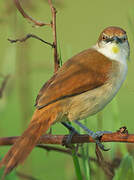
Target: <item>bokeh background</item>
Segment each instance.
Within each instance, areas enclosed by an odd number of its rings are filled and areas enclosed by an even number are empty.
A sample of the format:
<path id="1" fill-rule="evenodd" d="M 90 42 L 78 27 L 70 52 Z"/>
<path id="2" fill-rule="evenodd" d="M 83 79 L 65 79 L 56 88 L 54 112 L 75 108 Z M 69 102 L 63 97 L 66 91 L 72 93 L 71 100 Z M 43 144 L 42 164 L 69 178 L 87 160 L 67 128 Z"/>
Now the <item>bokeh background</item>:
<path id="1" fill-rule="evenodd" d="M 27 126 L 30 119 L 35 108 L 34 105 L 36 96 L 41 87 L 52 75 L 54 70 L 53 65 L 53 49 L 37 40 L 31 39 L 23 43 L 12 44 L 6 40 L 9 38 L 14 39 L 25 36 L 26 34 L 31 33 L 35 34 L 47 41 L 52 42 L 52 30 L 48 27 L 37 28 L 28 23 L 16 9 L 13 1 L 8 0 L 4 1 L 0 1 L 0 86 L 3 80 L 2 75 L 10 74 L 10 77 L 2 97 L 0 100 L 0 137 L 20 135 Z M 133 115 L 134 111 L 134 44 L 134 0 L 129 0 L 125 1 L 121 0 L 100 0 L 102 1 L 96 0 L 92 1 L 88 0 L 55 0 L 54 5 L 58 11 L 57 16 L 57 27 L 58 47 L 60 50 L 63 63 L 69 58 L 79 52 L 90 47 L 95 44 L 100 33 L 106 26 L 119 26 L 126 30 L 128 35 L 131 50 L 130 59 L 128 62 L 128 74 L 126 80 L 115 99 L 99 114 L 89 118 L 87 126 L 94 130 L 106 130 L 115 131 L 122 126 L 127 126 L 129 133 L 134 133 L 134 119 Z M 56 152 L 45 152 L 45 150 L 35 148 L 30 155 L 23 166 L 19 167 L 19 171 L 29 174 L 41 180 L 50 180 L 54 179 L 59 180 L 72 180 L 76 179 L 72 158 L 70 156 Z M 40 0 L 36 1 L 28 0 L 20 0 L 21 3 L 26 12 L 34 18 L 41 21 L 50 23 L 51 18 L 51 12 L 47 2 L 47 0 Z M 104 152 L 103 155 L 107 160 L 111 160 L 116 157 L 122 157 L 127 153 L 128 147 L 124 144 L 116 143 L 107 143 L 106 146 L 112 149 L 108 152 Z M 91 163 L 91 168 L 94 173 L 93 179 L 107 179 L 103 170 Z M 67 130 L 60 124 L 57 124 L 52 127 L 52 132 L 56 134 L 68 134 Z M 89 144 L 89 152 L 90 156 L 95 157 L 94 144 Z M 0 147 L 0 156 L 3 157 L 9 147 Z M 132 154 L 134 148 L 131 144 L 129 148 Z"/>

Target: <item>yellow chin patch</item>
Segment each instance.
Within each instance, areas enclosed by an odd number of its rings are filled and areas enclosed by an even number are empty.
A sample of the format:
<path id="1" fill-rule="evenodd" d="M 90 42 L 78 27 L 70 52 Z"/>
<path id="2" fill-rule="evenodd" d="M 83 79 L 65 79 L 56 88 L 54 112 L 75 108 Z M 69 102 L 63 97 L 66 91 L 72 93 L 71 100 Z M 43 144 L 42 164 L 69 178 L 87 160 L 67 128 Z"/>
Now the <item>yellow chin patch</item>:
<path id="1" fill-rule="evenodd" d="M 112 49 L 113 53 L 117 54 L 120 50 L 118 46 L 113 46 Z"/>

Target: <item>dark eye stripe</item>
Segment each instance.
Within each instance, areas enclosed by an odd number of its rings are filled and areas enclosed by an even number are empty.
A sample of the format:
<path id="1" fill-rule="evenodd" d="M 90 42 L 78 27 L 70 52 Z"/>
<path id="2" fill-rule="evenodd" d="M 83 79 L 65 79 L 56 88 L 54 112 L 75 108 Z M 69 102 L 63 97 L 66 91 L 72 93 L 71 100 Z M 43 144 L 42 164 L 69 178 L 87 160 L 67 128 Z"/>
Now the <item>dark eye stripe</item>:
<path id="1" fill-rule="evenodd" d="M 112 42 L 116 39 L 114 38 L 110 38 L 106 37 L 108 38 L 105 37 L 105 39 L 103 39 L 106 43 L 111 42 Z M 118 42 L 121 43 L 125 42 L 127 39 L 128 38 L 122 37 L 124 38 L 120 38 L 116 37 Z"/>
<path id="2" fill-rule="evenodd" d="M 111 38 L 107 38 L 106 40 L 105 38 L 105 42 L 109 43 L 107 42 L 111 42 L 115 39 Z"/>

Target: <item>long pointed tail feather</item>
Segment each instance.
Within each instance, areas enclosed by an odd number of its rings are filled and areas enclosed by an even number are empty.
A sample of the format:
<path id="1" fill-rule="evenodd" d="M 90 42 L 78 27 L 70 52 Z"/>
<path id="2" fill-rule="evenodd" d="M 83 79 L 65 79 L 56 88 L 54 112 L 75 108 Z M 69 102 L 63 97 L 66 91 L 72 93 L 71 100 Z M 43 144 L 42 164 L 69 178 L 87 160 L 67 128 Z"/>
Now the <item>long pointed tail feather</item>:
<path id="1" fill-rule="evenodd" d="M 4 175 L 4 176 L 9 173 L 10 173 L 12 169 L 16 167 L 16 166 L 24 161 L 32 150 L 38 141 L 41 135 L 45 133 L 54 121 L 54 117 L 49 113 L 45 111 L 45 107 L 44 109 L 38 110 L 36 110 L 34 114 L 31 122 L 28 127 L 20 137 L 11 148 L 7 153 L 0 163 L 0 167 L 5 166 Z"/>

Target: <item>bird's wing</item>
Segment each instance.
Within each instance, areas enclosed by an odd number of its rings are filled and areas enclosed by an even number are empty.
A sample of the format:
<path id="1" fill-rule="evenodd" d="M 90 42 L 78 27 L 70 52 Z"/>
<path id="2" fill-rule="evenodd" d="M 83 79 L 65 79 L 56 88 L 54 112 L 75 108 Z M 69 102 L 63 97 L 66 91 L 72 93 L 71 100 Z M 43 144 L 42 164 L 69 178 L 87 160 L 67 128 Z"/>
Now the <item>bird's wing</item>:
<path id="1" fill-rule="evenodd" d="M 58 100 L 80 94 L 81 93 L 88 91 L 103 85 L 107 80 L 109 78 L 108 76 L 112 67 L 112 61 L 94 49 L 88 49 L 76 55 L 67 61 L 57 72 L 41 89 L 37 97 L 36 103 L 36 107 L 40 109 L 41 108 Z"/>

